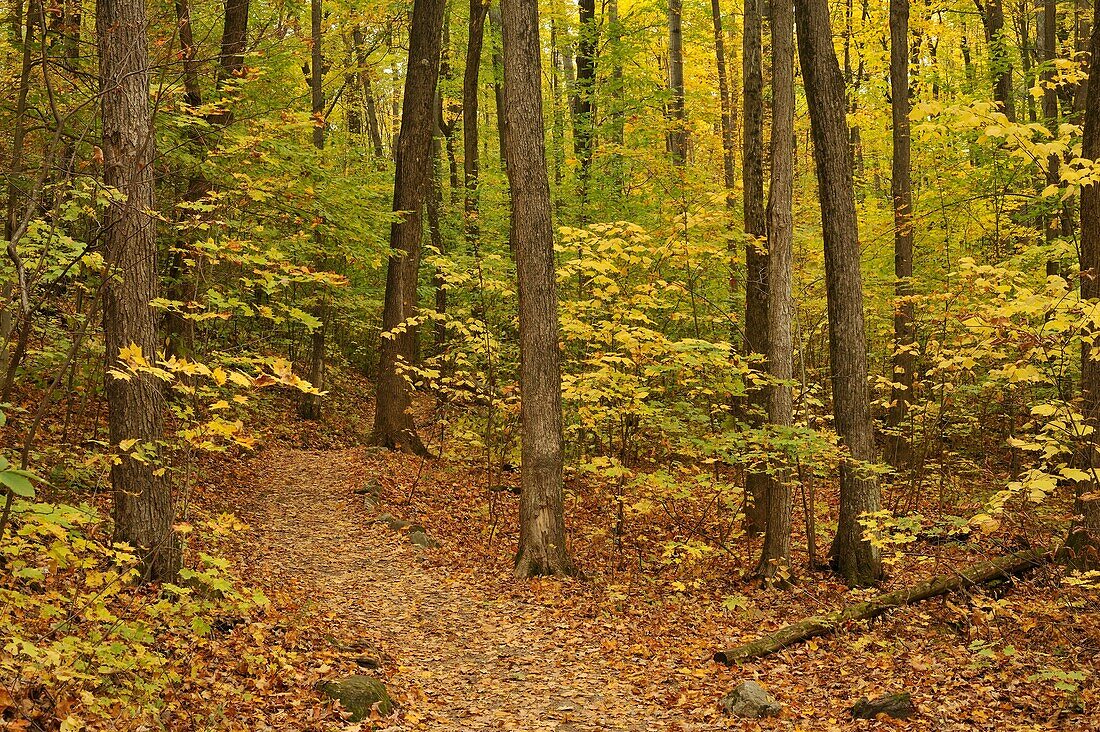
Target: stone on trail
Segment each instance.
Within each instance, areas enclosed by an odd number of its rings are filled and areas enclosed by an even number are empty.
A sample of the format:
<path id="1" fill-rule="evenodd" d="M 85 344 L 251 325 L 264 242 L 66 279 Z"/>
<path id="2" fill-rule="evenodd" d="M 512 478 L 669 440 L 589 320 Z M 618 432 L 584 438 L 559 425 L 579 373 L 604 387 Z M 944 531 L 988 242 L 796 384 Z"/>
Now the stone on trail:
<path id="1" fill-rule="evenodd" d="M 396 517 L 389 513 L 385 513 L 378 516 L 376 520 L 378 523 L 382 523 L 389 527 L 391 530 L 398 531 L 403 530 L 409 527 L 412 523 Z"/>
<path id="2" fill-rule="evenodd" d="M 862 697 L 852 708 L 852 714 L 855 719 L 876 719 L 881 713 L 896 719 L 906 719 L 916 714 L 917 710 L 911 699 L 911 695 L 907 692 L 892 694 L 885 694 L 870 700 Z"/>
<path id="3" fill-rule="evenodd" d="M 350 721 L 355 722 L 370 718 L 372 709 L 376 709 L 380 715 L 387 716 L 393 711 L 393 704 L 385 687 L 380 681 L 368 676 L 356 675 L 341 680 L 326 682 L 319 687 L 329 697 L 340 701 L 341 705 L 352 714 Z"/>
<path id="4" fill-rule="evenodd" d="M 441 545 L 423 531 L 419 530 L 410 532 L 409 537 L 410 542 L 417 546 L 424 548 L 435 548 Z"/>
<path id="5" fill-rule="evenodd" d="M 726 713 L 743 718 L 758 718 L 778 716 L 784 707 L 756 681 L 747 681 L 738 685 L 721 700 L 721 705 Z"/>

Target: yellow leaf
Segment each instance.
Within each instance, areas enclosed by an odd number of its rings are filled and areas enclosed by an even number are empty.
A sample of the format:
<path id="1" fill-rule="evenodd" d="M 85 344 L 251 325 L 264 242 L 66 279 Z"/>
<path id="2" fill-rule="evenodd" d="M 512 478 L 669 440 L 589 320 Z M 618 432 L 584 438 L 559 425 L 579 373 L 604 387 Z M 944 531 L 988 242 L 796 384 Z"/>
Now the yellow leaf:
<path id="1" fill-rule="evenodd" d="M 119 447 L 123 452 L 128 451 L 135 445 L 140 441 L 137 439 L 127 439 L 123 440 L 119 443 Z"/>

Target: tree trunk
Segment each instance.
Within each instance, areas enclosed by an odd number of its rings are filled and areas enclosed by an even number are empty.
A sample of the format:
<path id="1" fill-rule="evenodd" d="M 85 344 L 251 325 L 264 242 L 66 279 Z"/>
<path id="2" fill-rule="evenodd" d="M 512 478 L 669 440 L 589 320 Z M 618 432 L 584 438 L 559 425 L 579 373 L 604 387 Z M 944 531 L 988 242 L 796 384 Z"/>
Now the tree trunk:
<path id="1" fill-rule="evenodd" d="M 98 0 L 96 7 L 96 30 L 99 55 L 105 186 L 118 190 L 125 198 L 115 198 L 107 208 L 104 224 L 104 253 L 112 276 L 104 287 L 104 338 L 108 363 L 113 366 L 122 349 L 137 346 L 150 363 L 156 359 L 156 315 L 150 303 L 157 295 L 157 249 L 153 207 L 154 137 L 149 99 L 149 60 L 145 4 L 140 0 Z M 163 435 L 163 396 L 159 392 L 159 382 L 152 374 L 137 374 L 128 379 L 106 377 L 110 444 L 123 455 L 111 469 L 115 539 L 133 546 L 142 560 L 144 579 L 172 580 L 181 566 L 181 548 L 172 527 L 173 511 L 172 487 L 163 475 L 158 475 L 156 458 L 137 460 L 119 446 L 124 440 L 138 440 L 133 449 L 155 452 Z"/>
<path id="2" fill-rule="evenodd" d="M 974 0 L 983 23 L 988 48 L 990 69 L 994 100 L 1000 104 L 1001 110 L 1011 122 L 1015 122 L 1016 118 L 1012 90 L 1012 67 L 1005 38 L 1003 0 Z"/>
<path id="3" fill-rule="evenodd" d="M 881 576 L 880 552 L 863 537 L 862 514 L 879 511 L 879 493 L 876 478 L 863 467 L 875 459 L 870 405 L 858 234 L 848 133 L 845 117 L 845 88 L 834 48 L 827 0 L 796 0 L 799 55 L 810 114 L 823 231 L 835 426 L 842 443 L 850 455 L 840 466 L 840 514 L 833 552 L 840 573 L 852 585 L 874 584 Z"/>
<path id="4" fill-rule="evenodd" d="M 322 0 L 311 0 L 311 109 L 313 117 L 312 143 L 319 150 L 323 150 L 325 139 L 325 98 L 323 86 L 324 68 L 322 49 Z M 312 331 L 310 340 L 311 346 L 309 379 L 313 387 L 319 390 L 323 390 L 325 341 L 326 331 L 324 322 L 327 318 L 326 308 L 322 305 L 318 305 L 314 313 L 323 322 Z M 302 393 L 299 404 L 299 416 L 304 419 L 319 420 L 322 415 L 322 395 L 312 393 Z M 320 232 L 318 228 L 314 228 L 313 236 L 316 246 L 321 250 Z"/>
<path id="5" fill-rule="evenodd" d="M 734 128 L 732 102 L 727 69 L 725 43 L 720 0 L 711 0 L 711 4 L 718 80 L 721 110 L 721 123 L 723 158 L 723 182 L 727 192 L 726 199 L 726 208 L 732 211 L 735 205 L 736 197 L 735 191 L 736 185 Z"/>
<path id="6" fill-rule="evenodd" d="M 468 243 L 473 245 L 479 237 L 479 183 L 480 173 L 478 121 L 479 79 L 486 15 L 489 7 L 485 0 L 470 0 L 470 14 L 467 50 L 463 83 L 463 130 L 465 199 L 464 204 L 465 232 Z"/>
<path id="7" fill-rule="evenodd" d="M 767 335 L 766 341 L 768 372 L 778 383 L 769 387 L 766 394 L 768 422 L 778 430 L 790 428 L 794 421 L 791 386 L 793 358 L 792 314 L 792 288 L 793 196 L 795 144 L 794 129 L 794 31 L 793 0 L 772 0 L 772 90 L 771 179 L 767 209 L 768 248 Z M 789 578 L 791 542 L 791 469 L 783 465 L 769 476 L 765 500 L 765 534 L 759 572 L 766 580 L 785 584 Z"/>
<path id="8" fill-rule="evenodd" d="M 816 616 L 784 627 L 752 642 L 733 648 L 717 652 L 714 657 L 715 661 L 729 665 L 767 656 L 800 642 L 833 633 L 854 621 L 866 620 L 881 616 L 890 610 L 914 604 L 938 596 L 1021 574 L 1039 565 L 1045 559 L 1041 551 L 1025 551 L 967 567 L 960 571 L 935 577 L 915 586 L 879 595 L 867 601 L 821 616 Z"/>
<path id="9" fill-rule="evenodd" d="M 610 92 L 611 100 L 611 133 L 614 150 L 611 156 L 611 170 L 612 194 L 615 200 L 619 201 L 624 193 L 625 183 L 624 157 L 622 153 L 625 143 L 625 119 L 623 63 L 623 26 L 619 14 L 619 0 L 608 0 L 607 10 L 608 19 L 609 52 L 611 68 Z"/>
<path id="10" fill-rule="evenodd" d="M 579 0 L 579 30 L 576 63 L 575 105 L 574 114 L 574 151 L 578 161 L 578 201 L 581 223 L 588 222 L 588 202 L 591 174 L 591 167 L 594 151 L 595 122 L 596 60 L 598 37 L 598 27 L 595 16 L 595 0 Z"/>
<path id="11" fill-rule="evenodd" d="M 435 118 L 435 97 L 440 65 L 441 37 L 445 0 L 415 0 L 410 31 L 409 54 L 397 144 L 393 210 L 404 215 L 391 225 L 390 244 L 393 253 L 388 261 L 374 427 L 370 440 L 371 444 L 428 455 L 419 437 L 411 413 L 411 389 L 406 370 L 412 367 L 415 354 L 413 332 L 406 322 L 416 315 L 418 270 L 424 199 L 431 184 L 430 150 Z"/>
<path id="12" fill-rule="evenodd" d="M 909 19 L 909 0 L 890 0 L 889 16 L 890 34 L 890 77 L 893 151 L 891 187 L 894 212 L 894 261 L 895 279 L 894 336 L 891 380 L 894 384 L 887 416 L 886 461 L 899 473 L 910 465 L 910 441 L 905 425 L 915 386 L 915 347 L 914 306 L 910 298 L 912 294 L 913 258 L 911 174 L 910 97 L 909 71 L 910 55 L 908 23 Z"/>
<path id="13" fill-rule="evenodd" d="M 373 153 L 376 158 L 381 159 L 385 157 L 376 103 L 368 68 L 368 58 L 361 28 L 357 27 L 352 32 L 352 42 L 357 68 L 357 78 L 361 86 L 365 107 L 367 127 L 371 141 Z"/>
<path id="14" fill-rule="evenodd" d="M 682 18 L 682 0 L 669 0 L 668 15 L 669 49 L 669 87 L 671 99 L 670 108 L 672 123 L 670 133 L 670 149 L 674 164 L 681 167 L 685 164 L 687 157 L 687 137 L 685 99 L 683 45 Z"/>
<path id="15" fill-rule="evenodd" d="M 562 419 L 559 335 L 550 195 L 545 158 L 541 87 L 541 67 L 537 0 L 503 0 L 505 100 L 508 113 L 505 150 L 513 207 L 510 235 L 516 258 L 519 304 L 521 419 L 523 428 L 520 511 L 520 537 L 515 569 L 518 577 L 572 574 L 576 572 L 567 551 L 564 521 L 562 470 Z"/>
<path id="16" fill-rule="evenodd" d="M 762 52 L 762 0 L 745 0 L 745 24 L 743 38 L 744 112 L 744 133 L 742 165 L 746 246 L 745 255 L 746 267 L 744 344 L 747 355 L 762 355 L 766 353 L 767 304 L 767 256 L 761 247 L 766 234 L 766 221 L 764 183 L 764 118 Z M 749 535 L 760 535 L 764 529 L 764 511 L 767 476 L 756 471 L 749 471 L 746 480 L 747 495 L 745 529 Z M 765 409 L 763 394 L 757 390 L 751 401 L 757 411 Z"/>
<path id="17" fill-rule="evenodd" d="M 499 151 L 501 166 L 506 168 L 505 149 L 505 131 L 507 115 L 505 105 L 503 82 L 504 76 L 504 64 L 501 54 L 501 29 L 502 23 L 500 6 L 496 4 L 490 4 L 488 13 L 491 30 L 491 40 L 492 44 L 491 63 L 494 73 L 493 89 L 496 112 Z"/>
<path id="18" fill-rule="evenodd" d="M 1081 461 L 1084 469 L 1093 476 L 1093 480 L 1078 487 L 1075 503 L 1075 519 L 1066 543 L 1066 553 L 1071 565 L 1081 570 L 1100 569 L 1100 481 L 1096 477 L 1100 468 L 1100 361 L 1091 355 L 1093 344 L 1084 341 L 1082 345 L 1081 388 L 1082 410 L 1085 426 L 1092 428 L 1091 434 L 1085 435 Z M 1080 276 L 1081 299 L 1094 307 L 1100 296 L 1100 184 L 1082 185 L 1080 196 L 1081 237 L 1080 260 Z M 1081 156 L 1088 160 L 1100 160 L 1100 94 L 1095 93 L 1097 85 L 1091 85 L 1091 92 L 1086 96 Z M 1090 54 L 1092 59 L 1100 58 L 1100 3 L 1097 3 L 1091 35 Z"/>

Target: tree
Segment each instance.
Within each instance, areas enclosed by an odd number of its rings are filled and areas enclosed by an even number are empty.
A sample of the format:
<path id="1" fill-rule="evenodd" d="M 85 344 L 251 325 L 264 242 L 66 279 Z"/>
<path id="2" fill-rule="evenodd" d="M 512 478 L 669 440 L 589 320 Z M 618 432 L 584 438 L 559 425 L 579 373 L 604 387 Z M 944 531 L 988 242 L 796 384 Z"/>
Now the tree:
<path id="1" fill-rule="evenodd" d="M 1005 37 L 1003 0 L 974 0 L 983 24 L 988 50 L 993 97 L 1009 120 L 1014 122 L 1016 118 L 1012 88 L 1012 66 Z"/>
<path id="2" fill-rule="evenodd" d="M 792 0 L 773 0 L 771 21 L 772 33 L 772 89 L 771 182 L 767 206 L 768 268 L 766 355 L 769 375 L 777 382 L 767 387 L 766 398 L 768 422 L 778 431 L 793 425 L 793 406 L 790 384 L 793 358 L 791 270 L 792 264 L 794 162 L 795 158 L 794 115 L 794 21 Z M 765 534 L 759 573 L 769 581 L 778 577 L 784 582 L 790 566 L 791 506 L 790 470 L 782 469 L 770 474 L 765 495 Z"/>
<path id="3" fill-rule="evenodd" d="M 559 334 L 550 195 L 545 156 L 542 108 L 541 69 L 537 0 L 503 0 L 504 90 L 507 113 L 505 143 L 506 167 L 513 201 L 510 239 L 515 253 L 519 301 L 521 418 L 523 431 L 521 461 L 520 536 L 515 573 L 520 577 L 575 574 L 575 569 L 567 551 L 564 520 L 562 470 L 562 420 Z"/>
<path id="4" fill-rule="evenodd" d="M 764 180 L 764 113 L 762 57 L 762 0 L 746 0 L 743 39 L 744 120 L 742 166 L 746 247 L 744 349 L 748 355 L 762 355 L 766 353 L 767 259 L 760 245 L 766 236 L 766 222 Z M 747 498 L 745 528 L 749 534 L 757 535 L 763 532 L 763 515 L 767 476 L 758 471 L 749 471 L 746 480 Z M 753 400 L 754 407 L 763 408 L 761 396 L 758 391 Z"/>
<path id="5" fill-rule="evenodd" d="M 111 364 L 124 350 L 136 347 L 147 361 L 156 360 L 156 316 L 151 304 L 158 290 L 156 230 L 153 216 L 153 165 L 155 140 L 149 98 L 149 66 L 146 11 L 142 0 L 98 0 L 96 7 L 96 32 L 99 55 L 104 185 L 116 191 L 105 214 L 103 244 L 110 278 L 103 290 L 103 315 L 106 355 Z M 107 396 L 110 443 L 123 455 L 111 470 L 115 539 L 132 545 L 141 557 L 145 580 L 172 580 L 181 566 L 181 548 L 172 527 L 173 509 L 172 487 L 154 460 L 129 456 L 122 444 L 131 444 L 131 449 L 156 451 L 163 434 L 163 398 L 154 375 L 142 373 L 127 378 L 107 378 Z"/>
<path id="6" fill-rule="evenodd" d="M 1081 365 L 1081 394 L 1084 425 L 1092 430 L 1084 438 L 1081 460 L 1085 469 L 1091 476 L 1091 481 L 1078 485 L 1075 501 L 1075 519 L 1066 543 L 1066 552 L 1072 565 L 1079 569 L 1100 569 L 1100 480 L 1097 476 L 1100 465 L 1100 361 L 1093 355 L 1094 345 L 1087 341 L 1082 344 Z M 1082 300 L 1094 306 L 1100 298 L 1100 185 L 1092 183 L 1082 185 L 1080 197 L 1081 236 L 1080 259 L 1080 294 Z M 1100 161 L 1100 94 L 1095 93 L 1097 85 L 1091 84 L 1085 100 L 1084 125 L 1081 154 L 1085 160 Z M 1096 59 L 1100 59 L 1100 4 L 1097 4 L 1091 33 L 1090 56 L 1094 68 Z"/>
<path id="7" fill-rule="evenodd" d="M 674 164 L 683 167 L 687 158 L 687 143 L 688 135 L 686 125 L 682 18 L 682 0 L 669 0 L 668 15 L 669 47 L 669 87 L 671 95 L 671 108 L 672 126 L 669 134 L 670 150 Z"/>
<path id="8" fill-rule="evenodd" d="M 870 406 L 859 244 L 843 80 L 834 48 L 827 0 L 796 0 L 798 51 L 809 109 L 824 242 L 831 374 L 835 428 L 849 456 L 840 469 L 840 516 L 832 551 L 839 572 L 852 585 L 867 585 L 878 581 L 882 573 L 879 552 L 864 536 L 861 516 L 879 510 L 878 481 L 866 469 L 875 457 Z"/>
<path id="9" fill-rule="evenodd" d="M 595 15 L 595 0 L 579 0 L 579 33 L 577 46 L 574 121 L 574 152 L 579 162 L 578 181 L 578 196 L 581 222 L 587 221 L 587 207 L 591 176 L 591 166 L 594 153 L 595 137 L 596 56 L 598 44 L 598 28 Z"/>
<path id="10" fill-rule="evenodd" d="M 406 369 L 412 366 L 415 352 L 415 332 L 409 323 L 417 311 L 417 279 L 422 231 L 422 209 L 431 184 L 431 143 L 435 121 L 435 99 L 441 52 L 441 38 L 445 0 L 415 0 L 410 31 L 408 70 L 405 81 L 396 156 L 393 209 L 400 217 L 391 224 L 390 239 L 391 255 L 388 259 L 374 425 L 370 440 L 372 444 L 426 455 L 427 451 L 417 433 L 411 413 L 411 384 Z"/>
<path id="11" fill-rule="evenodd" d="M 887 417 L 889 431 L 886 442 L 886 460 L 896 471 L 910 465 L 909 439 L 904 435 L 904 426 L 916 383 L 914 372 L 916 359 L 913 351 L 915 338 L 912 278 L 913 272 L 912 205 L 911 180 L 910 90 L 909 75 L 910 52 L 908 27 L 909 0 L 890 0 L 889 16 L 890 34 L 890 77 L 893 151 L 891 185 L 894 214 L 894 260 L 896 304 L 894 314 L 894 346 L 891 402 Z"/>
<path id="12" fill-rule="evenodd" d="M 735 169 L 734 117 L 732 98 L 728 75 L 721 6 L 719 0 L 711 0 L 711 6 L 721 112 L 721 124 L 723 159 L 723 182 L 727 191 L 726 200 L 727 209 L 733 210 L 735 203 L 736 174 Z"/>
<path id="13" fill-rule="evenodd" d="M 465 197 L 464 201 L 465 229 L 467 240 L 471 243 L 475 242 L 479 234 L 478 218 L 479 214 L 478 190 L 480 174 L 478 120 L 479 80 L 486 16 L 490 5 L 484 0 L 470 0 L 470 12 L 467 51 L 463 81 L 463 100 L 462 105 Z"/>

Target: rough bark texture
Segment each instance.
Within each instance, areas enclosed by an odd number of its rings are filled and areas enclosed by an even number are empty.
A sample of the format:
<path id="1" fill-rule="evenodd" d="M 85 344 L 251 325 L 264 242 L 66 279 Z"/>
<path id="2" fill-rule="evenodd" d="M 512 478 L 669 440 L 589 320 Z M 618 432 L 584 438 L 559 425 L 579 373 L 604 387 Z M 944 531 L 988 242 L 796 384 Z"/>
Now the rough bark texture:
<path id="1" fill-rule="evenodd" d="M 795 152 L 794 121 L 794 21 L 792 0 L 772 0 L 772 88 L 771 183 L 767 208 L 768 241 L 767 360 L 769 375 L 783 383 L 769 387 L 766 394 L 768 422 L 778 429 L 789 428 L 793 422 L 793 405 L 790 385 L 793 359 L 791 272 L 792 268 L 794 156 Z M 791 470 L 784 468 L 770 475 L 765 498 L 765 534 L 759 573 L 768 580 L 786 580 L 790 567 L 791 523 Z"/>
<path id="2" fill-rule="evenodd" d="M 983 23 L 988 49 L 993 97 L 1011 122 L 1016 119 L 1012 89 L 1012 68 L 1004 26 L 1004 13 L 1002 0 L 974 0 Z"/>
<path id="3" fill-rule="evenodd" d="M 767 258 L 759 243 L 766 235 L 766 221 L 764 183 L 764 118 L 762 52 L 762 0 L 746 0 L 743 40 L 744 116 L 742 167 L 746 248 L 744 345 L 747 355 L 766 353 L 767 305 Z M 750 471 L 747 477 L 746 532 L 757 536 L 764 531 L 764 509 L 767 475 Z M 765 407 L 762 392 L 756 392 L 752 401 L 759 410 Z"/>
<path id="4" fill-rule="evenodd" d="M 870 619 L 884 614 L 893 609 L 917 603 L 930 598 L 1023 573 L 1044 561 L 1044 554 L 1039 551 L 1023 551 L 994 560 L 972 565 L 960 571 L 935 577 L 915 586 L 879 595 L 867 601 L 821 616 L 815 616 L 793 624 L 746 644 L 717 652 L 713 660 L 730 665 L 769 655 L 800 642 L 835 632 L 850 622 Z"/>
<path id="5" fill-rule="evenodd" d="M 417 300 L 416 291 L 422 229 L 422 212 L 431 179 L 430 149 L 434 126 L 435 97 L 440 65 L 441 37 L 445 0 L 416 0 L 413 8 L 408 68 L 404 89 L 400 129 L 397 141 L 393 210 L 403 215 L 391 225 L 390 245 L 393 252 L 388 262 L 383 316 L 380 365 L 376 390 L 376 409 L 371 444 L 423 454 L 428 454 L 419 437 L 411 414 L 411 388 L 404 370 L 413 364 L 415 349 L 414 330 L 406 326 L 408 319 L 416 315 Z"/>
<path id="6" fill-rule="evenodd" d="M 890 34 L 890 77 L 893 151 L 891 188 L 894 210 L 894 259 L 896 304 L 894 314 L 894 350 L 891 378 L 894 384 L 887 418 L 886 461 L 898 472 L 910 465 L 910 442 L 904 426 L 913 399 L 915 360 L 914 304 L 908 299 L 912 292 L 913 258 L 911 174 L 910 95 L 909 72 L 910 53 L 908 25 L 909 21 L 909 0 L 890 0 L 889 16 Z"/>
<path id="7" fill-rule="evenodd" d="M 874 445 L 870 408 L 859 245 L 848 132 L 845 116 L 844 84 L 833 45 L 827 0 L 796 0 L 798 49 L 810 114 L 823 230 L 835 428 L 850 457 L 840 465 L 840 514 L 833 552 L 839 571 L 851 585 L 871 585 L 881 577 L 879 551 L 863 538 L 862 515 L 879 510 L 879 493 L 876 479 L 861 466 L 874 460 Z"/>
<path id="8" fill-rule="evenodd" d="M 483 0 L 470 0 L 470 13 L 467 50 L 463 83 L 463 105 L 462 109 L 465 199 L 464 203 L 465 231 L 468 242 L 473 242 L 479 237 L 479 183 L 480 175 L 478 115 L 479 107 L 479 76 L 483 45 L 485 21 L 489 5 Z"/>
<path id="9" fill-rule="evenodd" d="M 506 167 L 505 154 L 505 136 L 506 116 L 503 85 L 503 60 L 501 54 L 501 27 L 502 23 L 501 12 L 499 4 L 490 4 L 488 15 L 491 29 L 491 64 L 494 71 L 494 78 L 493 85 L 499 148 L 501 165 Z"/>
<path id="10" fill-rule="evenodd" d="M 104 253 L 112 276 L 103 294 L 105 350 L 112 368 L 121 350 L 136 344 L 150 362 L 156 354 L 156 314 L 149 304 L 157 295 L 156 227 L 152 217 L 154 140 L 149 99 L 149 66 L 146 13 L 143 0 L 97 0 L 96 29 L 99 55 L 105 186 L 118 190 L 125 198 L 114 199 L 104 216 Z M 173 502 L 171 486 L 163 475 L 157 476 L 155 460 L 135 460 L 117 446 L 124 440 L 138 439 L 135 449 L 156 450 L 163 433 L 163 400 L 156 377 L 145 374 L 126 379 L 106 378 L 110 443 L 124 455 L 111 469 L 115 539 L 132 545 L 142 558 L 145 579 L 170 580 L 176 576 L 181 564 L 180 546 L 172 528 Z"/>
<path id="11" fill-rule="evenodd" d="M 1066 542 L 1065 552 L 1071 565 L 1080 569 L 1100 569 L 1100 483 L 1095 477 L 1100 469 L 1100 361 L 1091 356 L 1092 345 L 1086 342 L 1082 346 L 1081 384 L 1082 412 L 1086 425 L 1093 428 L 1092 433 L 1084 438 L 1081 463 L 1094 477 L 1091 482 L 1078 487 L 1075 505 L 1076 518 Z M 1081 298 L 1096 307 L 1100 298 L 1100 184 L 1083 185 L 1080 196 L 1081 236 L 1080 262 L 1081 276 L 1080 280 Z M 1091 160 L 1100 159 L 1100 94 L 1090 93 L 1086 96 L 1081 157 Z M 1092 30 L 1090 49 L 1092 59 L 1100 58 L 1100 8 L 1098 2 Z M 1098 86 L 1092 85 L 1091 89 L 1094 93 Z"/>
<path id="12" fill-rule="evenodd" d="M 711 0 L 711 6 L 721 109 L 721 124 L 723 155 L 723 182 L 727 191 L 726 205 L 729 210 L 734 207 L 736 182 L 734 126 L 732 102 L 727 68 L 725 44 L 721 7 L 719 0 Z"/>
<path id="13" fill-rule="evenodd" d="M 595 0 L 579 0 L 579 30 L 577 47 L 574 120 L 574 151 L 578 161 L 578 195 L 581 221 L 587 221 L 587 206 L 594 149 L 595 123 L 594 104 L 596 76 L 596 56 L 598 36 L 598 28 L 595 16 Z"/>
<path id="14" fill-rule="evenodd" d="M 217 80 L 217 89 L 222 90 L 228 80 L 243 76 L 245 51 L 247 50 L 247 35 L 249 8 L 249 0 L 225 0 L 225 15 Z M 228 125 L 232 120 L 232 112 L 224 103 L 220 110 L 209 117 L 210 123 L 222 126 Z"/>
<path id="15" fill-rule="evenodd" d="M 520 536 L 516 564 L 517 577 L 573 574 L 575 570 L 567 552 L 564 521 L 562 470 L 562 422 L 559 335 L 550 196 L 545 157 L 541 89 L 541 70 L 537 0 L 503 0 L 505 100 L 508 113 L 505 142 L 506 166 L 511 187 L 513 211 L 510 234 L 516 260 L 519 304 L 521 418 L 523 427 L 520 510 Z"/>
<path id="16" fill-rule="evenodd" d="M 669 45 L 669 79 L 671 126 L 670 133 L 670 150 L 674 164 L 683 167 L 687 158 L 687 133 L 685 112 L 684 63 L 683 55 L 682 0 L 669 0 L 668 17 Z"/>

